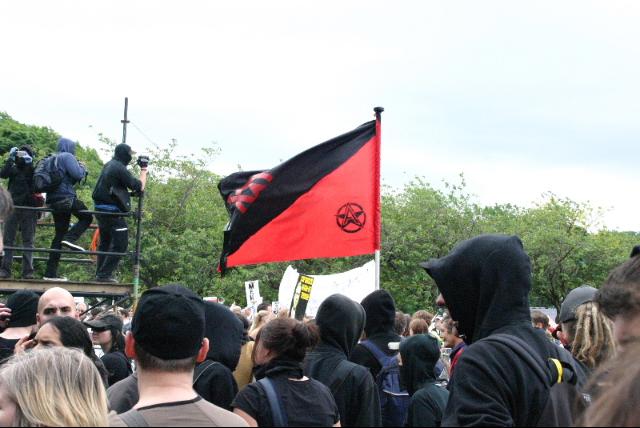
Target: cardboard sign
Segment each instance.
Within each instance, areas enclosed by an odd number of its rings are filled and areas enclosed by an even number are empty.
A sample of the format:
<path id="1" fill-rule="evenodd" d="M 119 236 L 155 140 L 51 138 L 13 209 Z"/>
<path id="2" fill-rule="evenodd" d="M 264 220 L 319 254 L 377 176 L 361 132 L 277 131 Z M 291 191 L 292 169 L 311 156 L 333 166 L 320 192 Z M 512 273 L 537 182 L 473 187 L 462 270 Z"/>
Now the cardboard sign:
<path id="1" fill-rule="evenodd" d="M 311 298 L 311 293 L 314 282 L 314 278 L 306 275 L 300 275 L 297 282 L 291 306 L 290 313 L 295 314 L 295 318 L 300 321 L 304 319 L 308 303 Z"/>
<path id="2" fill-rule="evenodd" d="M 257 280 L 255 281 L 249 281 L 245 282 L 245 289 L 246 293 L 247 307 L 253 308 L 255 314 L 257 306 L 263 302 L 263 298 L 260 295 L 259 285 L 259 281 Z"/>

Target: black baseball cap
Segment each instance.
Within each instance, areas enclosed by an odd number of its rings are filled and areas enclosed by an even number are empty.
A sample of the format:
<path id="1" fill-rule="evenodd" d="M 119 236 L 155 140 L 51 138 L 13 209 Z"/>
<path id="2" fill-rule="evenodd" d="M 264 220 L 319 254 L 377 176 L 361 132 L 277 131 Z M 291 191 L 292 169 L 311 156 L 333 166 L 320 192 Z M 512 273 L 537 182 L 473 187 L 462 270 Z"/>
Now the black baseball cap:
<path id="1" fill-rule="evenodd" d="M 189 358 L 196 356 L 201 348 L 205 330 L 205 313 L 203 300 L 191 290 L 179 285 L 169 285 L 148 290 L 141 297 L 132 321 L 132 334 L 137 344 L 148 353 L 163 360 L 175 360 Z"/>
<path id="2" fill-rule="evenodd" d="M 562 304 L 559 316 L 559 323 L 566 323 L 575 320 L 577 308 L 586 303 L 594 301 L 596 294 L 599 291 L 595 288 L 587 285 L 584 285 L 571 291 L 567 296 Z"/>
<path id="3" fill-rule="evenodd" d="M 123 322 L 121 318 L 115 315 L 111 314 L 102 315 L 95 319 L 84 323 L 86 325 L 94 330 L 104 330 L 113 328 L 121 331 L 123 328 Z"/>

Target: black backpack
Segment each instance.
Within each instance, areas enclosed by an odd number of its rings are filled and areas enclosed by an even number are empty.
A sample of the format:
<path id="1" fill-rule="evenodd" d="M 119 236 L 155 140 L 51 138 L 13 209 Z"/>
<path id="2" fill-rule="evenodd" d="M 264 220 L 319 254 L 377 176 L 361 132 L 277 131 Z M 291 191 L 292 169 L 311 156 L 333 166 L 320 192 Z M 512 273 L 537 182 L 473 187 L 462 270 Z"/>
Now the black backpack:
<path id="1" fill-rule="evenodd" d="M 35 169 L 33 179 L 33 185 L 35 193 L 47 193 L 56 191 L 60 186 L 63 180 L 64 175 L 58 167 L 57 155 L 50 155 L 38 163 Z"/>
<path id="2" fill-rule="evenodd" d="M 382 368 L 375 379 L 377 385 L 380 398 L 382 421 L 384 427 L 400 427 L 405 426 L 407 420 L 410 401 L 409 393 L 402 387 L 401 383 L 400 368 L 397 353 L 390 356 L 386 354 L 381 350 L 371 341 L 364 341 L 360 344 L 365 347 L 376 359 Z"/>
<path id="3" fill-rule="evenodd" d="M 559 348 L 556 356 L 545 361 L 523 340 L 515 336 L 504 334 L 496 334 L 483 339 L 483 341 L 501 344 L 509 348 L 532 369 L 535 374 L 549 389 L 549 397 L 541 413 L 536 426 L 547 427 L 574 426 L 578 418 L 587 408 L 591 402 L 591 397 L 582 391 L 587 381 L 587 375 L 585 371 L 566 350 Z"/>

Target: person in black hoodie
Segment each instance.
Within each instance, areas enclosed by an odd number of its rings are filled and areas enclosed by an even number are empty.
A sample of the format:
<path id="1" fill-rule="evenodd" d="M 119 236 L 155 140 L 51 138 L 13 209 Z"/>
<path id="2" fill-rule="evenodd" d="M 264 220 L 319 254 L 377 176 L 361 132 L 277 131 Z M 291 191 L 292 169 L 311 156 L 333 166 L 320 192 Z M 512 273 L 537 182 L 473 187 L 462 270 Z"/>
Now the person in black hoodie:
<path id="1" fill-rule="evenodd" d="M 238 392 L 238 387 L 232 373 L 237 367 L 240 357 L 244 330 L 242 322 L 226 307 L 217 303 L 205 302 L 205 316 L 206 320 L 205 337 L 209 339 L 210 347 L 206 360 L 196 366 L 194 377 L 194 389 L 203 399 L 232 412 L 231 404 Z"/>
<path id="2" fill-rule="evenodd" d="M 399 352 L 389 349 L 389 343 L 401 342 L 402 338 L 394 332 L 396 310 L 395 303 L 392 296 L 386 290 L 379 290 L 372 293 L 363 300 L 361 304 L 365 311 L 366 315 L 366 321 L 364 329 L 366 339 L 387 355 L 392 356 Z M 351 361 L 368 368 L 375 379 L 382 368 L 380 364 L 373 354 L 363 344 L 358 344 L 354 349 L 351 355 Z"/>
<path id="3" fill-rule="evenodd" d="M 20 148 L 12 148 L 8 159 L 0 172 L 0 178 L 8 179 L 8 189 L 16 206 L 34 207 L 38 204 L 34 195 L 33 184 L 35 153 L 29 145 L 25 145 Z M 32 211 L 17 210 L 5 220 L 4 229 L 4 246 L 13 246 L 19 229 L 22 235 L 22 245 L 26 248 L 34 248 L 37 218 L 37 213 Z M 22 279 L 33 279 L 34 275 L 33 258 L 33 252 L 23 253 L 22 264 Z M 13 251 L 7 250 L 4 255 L 0 269 L 0 278 L 4 279 L 12 277 Z"/>
<path id="4" fill-rule="evenodd" d="M 143 192 L 146 184 L 148 161 L 139 159 L 138 164 L 141 168 L 140 180 L 136 179 L 127 169 L 133 158 L 133 153 L 131 147 L 125 144 L 121 144 L 115 147 L 114 158 L 105 165 L 96 185 L 93 195 L 96 211 L 108 213 L 130 212 L 131 204 L 129 190 Z M 126 220 L 122 217 L 103 215 L 98 215 L 97 218 L 100 230 L 100 240 L 99 251 L 123 253 L 127 251 L 129 234 Z M 97 282 L 118 283 L 112 276 L 119 265 L 120 257 L 114 256 L 98 256 L 96 278 Z"/>
<path id="5" fill-rule="evenodd" d="M 404 385 L 411 396 L 407 423 L 407 427 L 439 427 L 447 404 L 449 393 L 445 388 L 436 384 L 436 378 L 433 373 L 440 356 L 439 342 L 434 337 L 427 335 L 416 335 L 404 340 L 400 346 L 400 352 L 402 361 L 401 376 Z"/>
<path id="6" fill-rule="evenodd" d="M 534 373 L 534 369 L 511 347 L 499 342 L 499 334 L 525 341 L 530 353 L 538 356 L 540 361 L 556 358 L 572 362 L 571 367 L 566 370 L 567 377 L 572 372 L 582 387 L 587 378 L 584 368 L 565 351 L 549 342 L 543 332 L 534 328 L 530 320 L 529 295 L 532 283 L 531 263 L 518 236 L 483 235 L 459 244 L 445 257 L 420 264 L 434 280 L 453 319 L 457 321 L 459 330 L 467 339 L 468 347 L 458 362 L 451 387 L 451 393 L 442 426 L 536 426 L 540 421 L 550 396 L 550 386 Z"/>
<path id="7" fill-rule="evenodd" d="M 362 334 L 365 322 L 365 312 L 361 305 L 342 295 L 337 294 L 330 297 L 321 304 L 315 319 L 320 335 L 320 343 L 307 357 L 305 365 L 305 373 L 308 377 L 318 380 L 331 389 L 340 413 L 342 426 L 351 427 L 382 426 L 378 389 L 369 371 L 364 367 L 348 361 L 353 350 Z"/>

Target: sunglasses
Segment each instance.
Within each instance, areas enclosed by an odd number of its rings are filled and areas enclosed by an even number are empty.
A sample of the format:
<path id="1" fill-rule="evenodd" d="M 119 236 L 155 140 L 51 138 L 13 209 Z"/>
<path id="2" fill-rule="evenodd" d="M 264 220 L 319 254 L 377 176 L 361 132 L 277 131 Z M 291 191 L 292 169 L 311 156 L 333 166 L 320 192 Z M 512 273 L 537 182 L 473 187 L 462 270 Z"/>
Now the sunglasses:
<path id="1" fill-rule="evenodd" d="M 92 332 L 95 333 L 100 333 L 104 332 L 109 331 L 109 328 L 92 328 Z"/>

